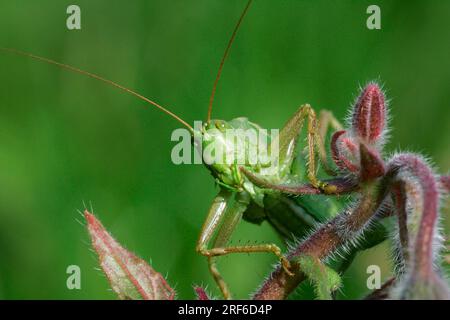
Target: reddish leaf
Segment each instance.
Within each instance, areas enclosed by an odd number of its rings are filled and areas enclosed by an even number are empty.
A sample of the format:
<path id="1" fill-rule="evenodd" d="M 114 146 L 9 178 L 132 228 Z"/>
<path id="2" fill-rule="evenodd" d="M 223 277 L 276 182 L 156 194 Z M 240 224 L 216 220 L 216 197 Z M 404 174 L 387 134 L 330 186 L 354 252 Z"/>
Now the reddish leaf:
<path id="1" fill-rule="evenodd" d="M 199 286 L 194 286 L 194 290 L 197 296 L 197 300 L 211 300 L 207 293 L 205 289 Z"/>
<path id="2" fill-rule="evenodd" d="M 175 294 L 174 290 L 170 287 L 162 275 L 154 270 L 150 265 L 143 260 L 124 248 L 108 233 L 100 222 L 95 216 L 86 210 L 84 213 L 87 223 L 88 230 L 92 240 L 92 244 L 98 255 L 100 264 L 109 281 L 112 288 L 118 295 L 120 299 L 127 299 L 162 300 L 172 300 Z"/>

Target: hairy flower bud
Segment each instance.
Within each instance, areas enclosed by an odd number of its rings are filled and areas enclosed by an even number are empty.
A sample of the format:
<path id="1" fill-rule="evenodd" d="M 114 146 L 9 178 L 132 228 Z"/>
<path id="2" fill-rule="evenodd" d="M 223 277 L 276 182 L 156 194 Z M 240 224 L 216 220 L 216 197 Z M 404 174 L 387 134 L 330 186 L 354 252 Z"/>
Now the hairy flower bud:
<path id="1" fill-rule="evenodd" d="M 382 137 L 386 124 L 386 113 L 385 98 L 383 93 L 378 84 L 371 82 L 363 89 L 354 107 L 352 118 L 352 129 L 355 136 L 356 136 L 366 143 L 373 144 L 379 141 Z"/>

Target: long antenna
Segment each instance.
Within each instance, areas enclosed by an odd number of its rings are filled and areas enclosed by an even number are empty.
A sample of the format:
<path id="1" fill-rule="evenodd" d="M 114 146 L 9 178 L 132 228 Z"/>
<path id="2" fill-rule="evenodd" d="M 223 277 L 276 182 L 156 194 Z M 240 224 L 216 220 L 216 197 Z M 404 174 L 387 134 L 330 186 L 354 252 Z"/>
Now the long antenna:
<path id="1" fill-rule="evenodd" d="M 213 86 L 212 91 L 209 102 L 207 118 L 207 123 L 209 123 L 211 119 L 213 102 L 218 82 L 220 78 L 222 71 L 224 63 L 229 53 L 231 47 L 241 23 L 247 12 L 253 0 L 249 0 L 240 17 L 234 29 L 223 56 L 219 66 L 218 72 Z"/>
<path id="2" fill-rule="evenodd" d="M 30 58 L 52 64 L 76 73 L 79 73 L 84 75 L 101 81 L 119 89 L 128 93 L 154 106 L 170 116 L 185 126 L 192 133 L 194 132 L 193 128 L 188 123 L 172 112 L 155 102 L 138 93 L 119 84 L 110 80 L 97 75 L 77 68 L 69 65 L 65 64 L 46 58 L 26 52 L 10 48 L 6 48 L 0 47 L 0 50 L 22 56 L 30 57 Z"/>

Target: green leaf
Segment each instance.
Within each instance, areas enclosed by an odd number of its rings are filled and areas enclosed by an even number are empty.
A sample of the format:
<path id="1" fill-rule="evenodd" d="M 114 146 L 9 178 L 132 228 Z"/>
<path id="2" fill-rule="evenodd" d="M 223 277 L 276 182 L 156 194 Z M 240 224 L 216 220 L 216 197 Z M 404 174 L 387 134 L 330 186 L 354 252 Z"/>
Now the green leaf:
<path id="1" fill-rule="evenodd" d="M 310 256 L 302 255 L 297 260 L 300 266 L 301 271 L 304 273 L 313 284 L 315 288 L 316 294 L 318 299 L 325 300 L 332 300 L 332 293 L 338 289 L 341 285 L 341 279 L 338 273 L 332 269 L 323 264 L 319 259 Z"/>

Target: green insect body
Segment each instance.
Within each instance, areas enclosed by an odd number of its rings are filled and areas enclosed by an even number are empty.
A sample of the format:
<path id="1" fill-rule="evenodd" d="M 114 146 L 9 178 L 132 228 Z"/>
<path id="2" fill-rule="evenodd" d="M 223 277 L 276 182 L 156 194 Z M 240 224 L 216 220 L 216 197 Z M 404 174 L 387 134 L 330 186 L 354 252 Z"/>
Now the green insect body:
<path id="1" fill-rule="evenodd" d="M 241 130 L 245 132 L 252 130 L 264 133 L 262 127 L 243 117 L 239 117 L 228 122 L 223 120 L 212 120 L 204 125 L 201 132 L 194 132 L 194 137 L 201 137 L 200 142 L 204 150 L 213 144 L 233 154 L 236 160 L 238 154 L 244 154 L 246 163 L 242 165 L 235 162 L 228 164 L 220 163 L 204 164 L 211 173 L 220 187 L 235 193 L 246 193 L 251 200 L 250 208 L 244 212 L 243 218 L 247 221 L 259 224 L 266 219 L 273 221 L 275 229 L 287 239 L 293 236 L 297 237 L 301 235 L 298 228 L 290 227 L 287 231 L 277 227 L 277 220 L 282 220 L 287 225 L 303 220 L 302 225 L 311 227 L 317 223 L 325 221 L 335 216 L 342 208 L 342 199 L 325 199 L 315 196 L 290 197 L 289 195 L 283 195 L 279 192 L 262 188 L 252 182 L 242 173 L 241 168 L 259 176 L 272 183 L 277 184 L 293 182 L 298 183 L 307 179 L 305 176 L 307 159 L 291 152 L 283 158 L 284 162 L 274 167 L 268 164 L 257 163 L 252 165 L 247 162 L 250 147 L 246 134 L 236 135 L 237 141 L 229 141 L 226 136 L 226 130 Z M 271 136 L 267 135 L 264 139 L 270 143 Z M 279 219 L 283 212 L 288 212 L 283 219 Z M 236 146 L 241 146 L 243 150 L 236 150 Z M 291 145 L 295 143 L 295 138 L 292 138 Z M 268 207 L 272 209 L 261 212 Z M 193 138 L 194 145 L 198 142 Z"/>

